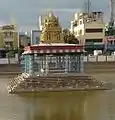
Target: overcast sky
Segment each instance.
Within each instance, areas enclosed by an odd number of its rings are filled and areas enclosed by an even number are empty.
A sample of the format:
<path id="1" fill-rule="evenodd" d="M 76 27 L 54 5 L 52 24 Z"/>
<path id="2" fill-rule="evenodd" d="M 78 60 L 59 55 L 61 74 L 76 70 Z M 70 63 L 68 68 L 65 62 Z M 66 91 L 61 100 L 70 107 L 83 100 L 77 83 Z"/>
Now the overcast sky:
<path id="1" fill-rule="evenodd" d="M 82 9 L 83 9 L 84 3 L 85 0 L 1 0 L 0 5 L 0 24 L 9 22 L 10 18 L 11 15 L 18 25 L 19 25 L 20 29 L 28 29 L 35 28 L 35 27 L 37 24 L 37 16 L 45 13 L 45 11 L 49 10 L 49 9 L 54 11 L 54 14 L 57 16 L 59 16 L 60 20 L 62 26 L 65 27 L 69 26 L 70 22 L 70 21 L 72 18 L 74 13 Z M 105 17 L 106 21 L 109 17 L 109 0 L 92 0 L 92 10 L 95 11 L 102 11 L 106 12 L 105 15 Z"/>

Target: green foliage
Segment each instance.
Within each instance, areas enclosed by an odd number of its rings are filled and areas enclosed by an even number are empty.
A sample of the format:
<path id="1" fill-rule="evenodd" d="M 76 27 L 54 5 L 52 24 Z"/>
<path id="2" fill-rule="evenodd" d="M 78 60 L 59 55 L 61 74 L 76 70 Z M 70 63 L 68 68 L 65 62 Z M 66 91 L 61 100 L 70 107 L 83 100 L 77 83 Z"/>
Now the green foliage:
<path id="1" fill-rule="evenodd" d="M 18 48 L 18 55 L 21 56 L 21 55 L 24 51 L 24 46 L 20 46 L 20 48 Z"/>
<path id="2" fill-rule="evenodd" d="M 15 57 L 15 54 L 18 54 L 20 57 L 21 55 L 24 51 L 24 46 L 20 46 L 20 48 L 15 49 L 11 48 L 7 48 L 6 46 L 5 51 L 6 55 L 10 57 Z"/>
<path id="3" fill-rule="evenodd" d="M 65 29 L 63 31 L 64 39 L 65 44 L 66 43 L 73 44 L 79 44 L 79 42 L 77 38 L 74 38 L 76 37 L 72 34 L 71 34 L 69 30 Z"/>
<path id="4" fill-rule="evenodd" d="M 14 50 L 6 50 L 6 52 L 13 54 L 18 54 L 20 56 L 24 51 L 24 46 L 19 46 L 21 47 Z"/>

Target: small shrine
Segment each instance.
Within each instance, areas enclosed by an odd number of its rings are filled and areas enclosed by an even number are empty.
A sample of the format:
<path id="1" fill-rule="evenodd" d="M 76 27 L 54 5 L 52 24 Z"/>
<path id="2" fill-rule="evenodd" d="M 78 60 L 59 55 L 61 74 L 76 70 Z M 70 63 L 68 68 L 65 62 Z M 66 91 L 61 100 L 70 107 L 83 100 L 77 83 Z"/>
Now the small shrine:
<path id="1" fill-rule="evenodd" d="M 25 47 L 25 50 L 22 56 L 21 63 L 22 73 L 25 72 L 31 74 L 39 74 L 44 71 L 44 74 L 55 73 L 55 72 L 58 73 L 80 73 L 84 71 L 83 62 L 83 46 L 79 45 L 71 44 L 39 44 L 37 45 Z"/>
<path id="2" fill-rule="evenodd" d="M 71 44 L 40 44 L 38 45 L 37 45 L 25 47 L 25 50 L 22 56 L 21 61 L 22 74 L 12 79 L 8 84 L 7 88 L 9 93 L 29 93 L 46 92 L 50 92 L 79 91 L 99 90 L 108 90 L 112 87 L 98 80 L 96 80 L 92 77 L 86 74 L 84 74 L 83 52 L 83 46 L 79 45 Z"/>

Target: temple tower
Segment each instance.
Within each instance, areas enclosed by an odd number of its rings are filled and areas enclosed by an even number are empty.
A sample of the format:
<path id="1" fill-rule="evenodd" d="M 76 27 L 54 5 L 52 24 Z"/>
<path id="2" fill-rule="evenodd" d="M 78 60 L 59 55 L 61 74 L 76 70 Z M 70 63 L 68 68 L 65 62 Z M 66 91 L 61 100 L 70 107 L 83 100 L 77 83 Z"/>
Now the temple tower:
<path id="1" fill-rule="evenodd" d="M 62 29 L 59 23 L 58 17 L 55 17 L 52 12 L 48 12 L 48 13 L 43 20 L 43 25 L 42 32 L 40 37 L 40 41 L 43 43 L 64 43 L 62 31 Z"/>

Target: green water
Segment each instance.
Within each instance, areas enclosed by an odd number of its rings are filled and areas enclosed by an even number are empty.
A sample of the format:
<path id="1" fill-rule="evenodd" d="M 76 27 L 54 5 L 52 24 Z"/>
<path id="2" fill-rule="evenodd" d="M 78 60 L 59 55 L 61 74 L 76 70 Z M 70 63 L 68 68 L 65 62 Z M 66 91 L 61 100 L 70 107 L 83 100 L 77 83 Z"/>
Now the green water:
<path id="1" fill-rule="evenodd" d="M 35 94 L 27 95 L 29 94 L 23 95 L 14 95 L 8 94 L 6 89 L 6 85 L 9 80 L 10 79 L 5 78 L 1 78 L 0 81 L 0 120 L 115 120 L 115 90 L 107 91 L 80 92 L 66 93 L 47 93 Z M 114 81 L 115 75 L 109 75 L 108 79 L 107 76 L 103 75 L 97 76 L 100 78 L 107 78 L 105 80 L 111 79 L 109 80 L 114 83 Z"/>

